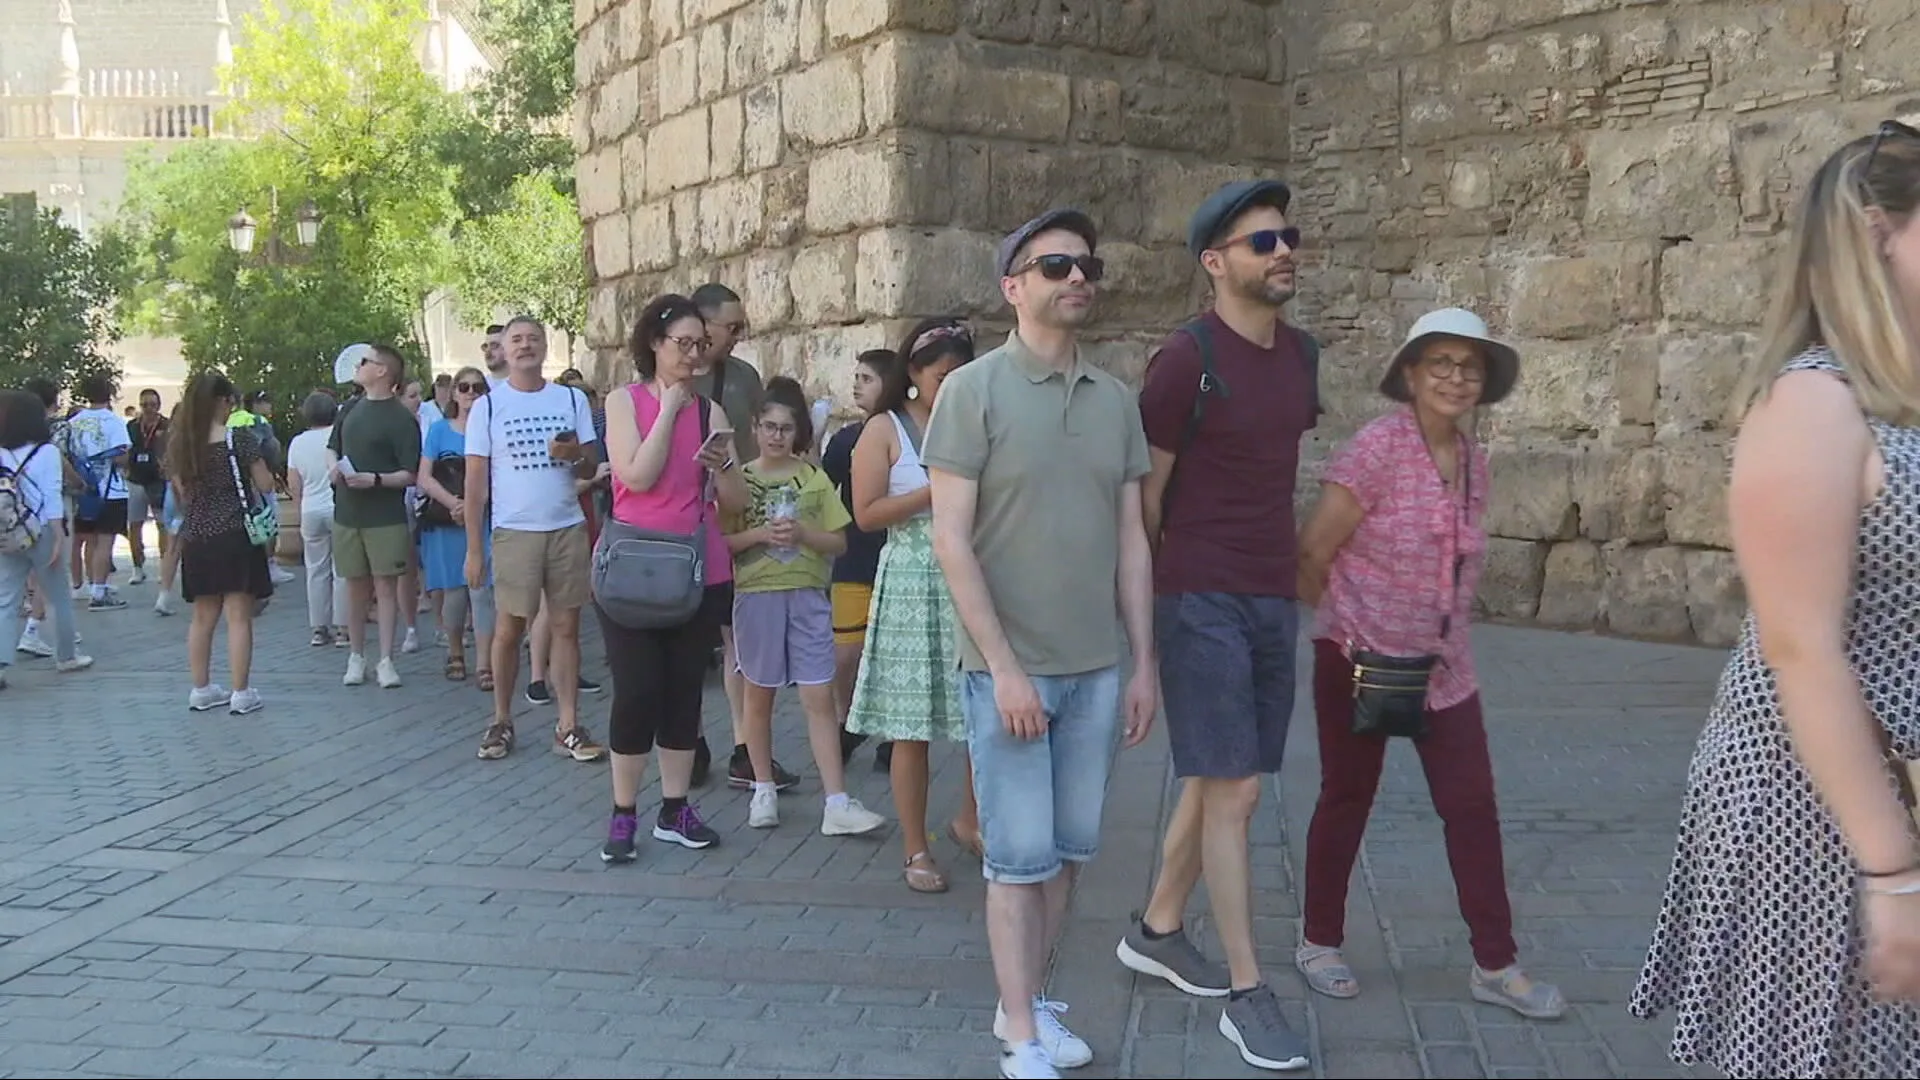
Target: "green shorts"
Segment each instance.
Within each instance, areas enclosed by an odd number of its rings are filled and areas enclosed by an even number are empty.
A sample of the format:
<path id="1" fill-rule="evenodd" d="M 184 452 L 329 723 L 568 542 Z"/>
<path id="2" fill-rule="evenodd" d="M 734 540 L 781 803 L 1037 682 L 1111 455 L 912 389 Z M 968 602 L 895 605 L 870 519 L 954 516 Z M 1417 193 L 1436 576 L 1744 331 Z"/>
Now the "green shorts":
<path id="1" fill-rule="evenodd" d="M 334 522 L 333 527 L 333 556 L 335 572 L 340 578 L 397 577 L 404 575 L 412 564 L 412 538 L 410 529 L 405 523 L 368 527 L 351 527 Z"/>

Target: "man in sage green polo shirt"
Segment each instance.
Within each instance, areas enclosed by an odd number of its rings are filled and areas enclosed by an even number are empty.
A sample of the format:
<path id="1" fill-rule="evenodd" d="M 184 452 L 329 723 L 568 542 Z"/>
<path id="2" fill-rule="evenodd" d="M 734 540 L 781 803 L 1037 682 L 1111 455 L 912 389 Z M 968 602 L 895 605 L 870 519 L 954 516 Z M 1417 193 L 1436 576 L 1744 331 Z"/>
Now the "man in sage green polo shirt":
<path id="1" fill-rule="evenodd" d="M 1122 623 L 1135 661 L 1124 693 L 1126 743 L 1133 746 L 1146 736 L 1158 701 L 1151 618 L 1151 557 L 1142 517 L 1141 480 L 1149 471 L 1148 449 L 1134 395 L 1122 382 L 1087 362 L 1076 342 L 1103 273 L 1094 223 L 1078 210 L 1054 210 L 1027 223 L 1001 242 L 998 265 L 1002 292 L 1016 312 L 1016 329 L 1003 346 L 956 370 L 943 382 L 921 455 L 931 477 L 935 549 L 961 622 L 962 697 L 983 830 L 989 940 L 1001 997 L 993 1032 L 1003 1043 L 1001 1077 L 1049 1077 L 1092 1060 L 1090 1048 L 1057 1019 L 1062 1007 L 1040 994 L 1045 963 L 1059 935 L 1075 866 L 1094 857 L 1121 710 Z"/>

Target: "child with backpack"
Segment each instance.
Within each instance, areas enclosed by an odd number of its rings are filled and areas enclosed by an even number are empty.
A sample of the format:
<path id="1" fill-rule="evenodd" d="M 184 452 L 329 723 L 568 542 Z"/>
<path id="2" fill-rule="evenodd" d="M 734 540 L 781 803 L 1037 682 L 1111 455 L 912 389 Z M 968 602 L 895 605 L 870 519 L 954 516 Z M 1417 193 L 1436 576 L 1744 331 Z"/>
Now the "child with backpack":
<path id="1" fill-rule="evenodd" d="M 19 638 L 21 610 L 30 579 L 36 583 L 52 616 L 55 633 L 56 669 L 64 674 L 92 666 L 92 658 L 79 655 L 71 592 L 60 578 L 66 550 L 61 453 L 54 447 L 45 409 L 34 394 L 0 390 L 0 642 L 13 642 Z M 0 653 L 0 689 L 5 689 L 12 652 Z"/>

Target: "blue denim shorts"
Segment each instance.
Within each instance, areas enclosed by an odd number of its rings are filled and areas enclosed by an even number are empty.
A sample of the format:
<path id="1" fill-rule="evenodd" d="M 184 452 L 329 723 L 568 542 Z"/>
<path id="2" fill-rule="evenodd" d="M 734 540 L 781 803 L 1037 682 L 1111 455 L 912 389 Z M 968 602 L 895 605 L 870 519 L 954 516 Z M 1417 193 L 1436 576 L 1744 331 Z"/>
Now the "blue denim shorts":
<path id="1" fill-rule="evenodd" d="M 987 672 L 965 671 L 960 688 L 984 849 L 984 873 L 987 881 L 1005 884 L 1037 884 L 1057 876 L 1065 862 L 1089 862 L 1098 850 L 1106 789 L 1121 730 L 1119 714 L 1121 682 L 1118 666 L 1075 675 L 1030 677 L 1049 721 L 1045 736 L 1032 740 L 1017 739 L 1007 732 L 995 702 L 993 677 Z"/>
<path id="2" fill-rule="evenodd" d="M 1155 602 L 1155 633 L 1166 728 L 1176 775 L 1182 778 L 1240 779 L 1281 771 L 1295 699 L 1299 615 L 1295 601 L 1280 597 L 1217 593 L 1185 593 L 1157 596 Z"/>

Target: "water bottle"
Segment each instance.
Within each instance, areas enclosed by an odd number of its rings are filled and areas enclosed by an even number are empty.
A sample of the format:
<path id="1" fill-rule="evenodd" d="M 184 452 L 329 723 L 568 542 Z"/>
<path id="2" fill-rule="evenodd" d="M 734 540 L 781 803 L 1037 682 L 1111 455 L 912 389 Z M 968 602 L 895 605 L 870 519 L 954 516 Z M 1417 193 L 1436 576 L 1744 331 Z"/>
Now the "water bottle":
<path id="1" fill-rule="evenodd" d="M 814 401 L 811 407 L 811 417 L 815 438 L 814 442 L 816 449 L 823 445 L 825 441 L 825 428 L 831 416 L 832 410 L 832 400 L 826 396 L 822 396 Z"/>
<path id="2" fill-rule="evenodd" d="M 767 519 L 769 523 L 794 520 L 798 515 L 797 492 L 790 486 L 782 486 L 771 495 L 767 508 Z M 798 547 L 787 545 L 769 545 L 769 555 L 777 561 L 788 564 L 800 555 Z"/>

